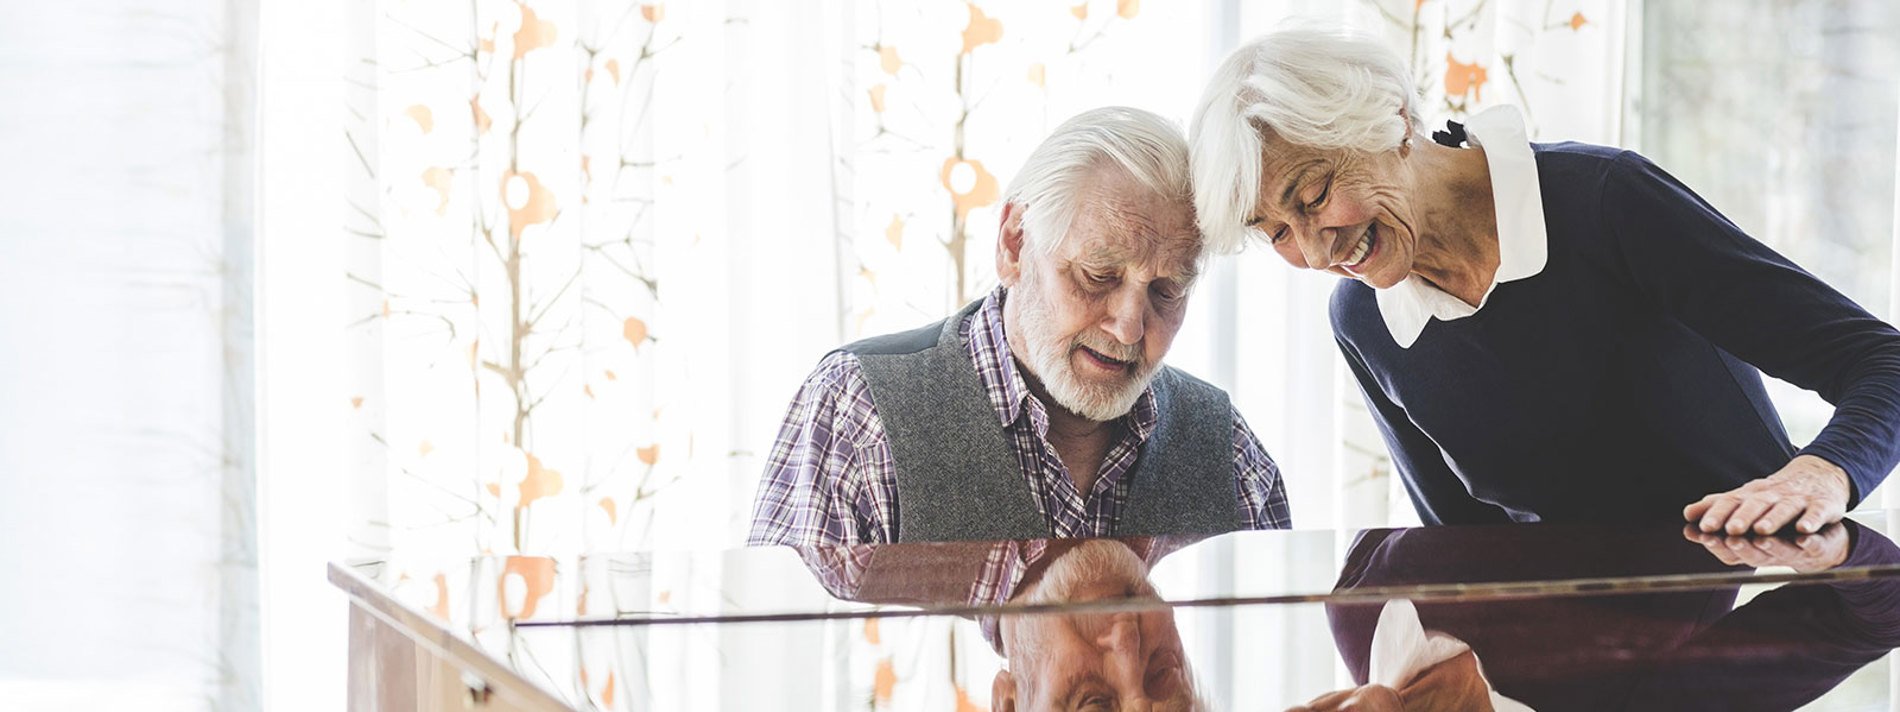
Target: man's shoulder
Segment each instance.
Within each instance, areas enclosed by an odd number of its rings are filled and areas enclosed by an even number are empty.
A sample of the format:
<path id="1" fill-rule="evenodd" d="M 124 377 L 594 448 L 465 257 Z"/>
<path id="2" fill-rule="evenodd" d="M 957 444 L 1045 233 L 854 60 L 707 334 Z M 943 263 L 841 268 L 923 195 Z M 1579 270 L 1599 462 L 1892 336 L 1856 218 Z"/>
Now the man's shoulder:
<path id="1" fill-rule="evenodd" d="M 814 401 L 818 410 L 851 410 L 857 401 L 864 401 L 856 408 L 873 408 L 869 396 L 869 386 L 857 355 L 842 349 L 835 349 L 822 357 L 801 386 L 799 400 L 804 401 Z"/>
<path id="2" fill-rule="evenodd" d="M 999 292 L 988 297 L 972 301 L 946 317 L 909 330 L 865 338 L 843 346 L 840 350 L 864 356 L 906 355 L 923 352 L 944 342 L 946 327 L 953 323 L 959 325 L 973 318 L 979 310 L 996 307 Z"/>
<path id="3" fill-rule="evenodd" d="M 1158 386 L 1169 391 L 1169 400 L 1178 403 L 1184 397 L 1196 402 L 1224 405 L 1228 404 L 1230 400 L 1228 393 L 1222 389 L 1178 368 L 1164 364 L 1157 375 L 1155 381 Z"/>
<path id="4" fill-rule="evenodd" d="M 938 344 L 944 321 L 940 320 L 910 330 L 864 338 L 841 347 L 839 351 L 857 355 L 879 356 L 912 354 L 926 350 Z"/>

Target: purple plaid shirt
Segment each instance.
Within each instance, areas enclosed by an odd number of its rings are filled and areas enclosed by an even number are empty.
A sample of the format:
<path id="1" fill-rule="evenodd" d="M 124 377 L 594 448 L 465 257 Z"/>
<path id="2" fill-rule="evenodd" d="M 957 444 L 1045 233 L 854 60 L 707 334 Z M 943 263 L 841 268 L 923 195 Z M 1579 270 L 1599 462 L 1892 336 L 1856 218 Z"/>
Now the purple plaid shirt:
<path id="1" fill-rule="evenodd" d="M 836 350 L 823 359 L 792 402 L 774 446 L 757 497 L 748 544 L 808 546 L 890 542 L 896 540 L 896 468 L 889 442 L 856 355 Z M 1134 464 L 1145 439 L 1153 432 L 1158 418 L 1152 388 L 1143 394 L 1126 417 L 1090 491 L 1080 493 L 1046 437 L 1049 416 L 1042 402 L 1031 395 L 1007 347 L 1001 311 L 1006 290 L 999 286 L 959 328 L 972 360 L 1051 537 L 1065 538 L 1109 536 L 1126 502 L 1131 484 L 1125 476 Z M 1289 528 L 1291 523 L 1279 472 L 1237 411 L 1233 413 L 1234 488 L 1243 527 L 1249 529 Z"/>

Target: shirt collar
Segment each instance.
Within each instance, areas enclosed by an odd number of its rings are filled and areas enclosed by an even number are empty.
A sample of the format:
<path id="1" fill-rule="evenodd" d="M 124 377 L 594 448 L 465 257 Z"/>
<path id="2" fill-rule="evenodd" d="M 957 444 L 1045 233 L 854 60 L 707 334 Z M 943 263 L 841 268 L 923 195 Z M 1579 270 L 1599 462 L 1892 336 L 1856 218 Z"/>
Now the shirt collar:
<path id="1" fill-rule="evenodd" d="M 1001 425 L 1008 427 L 1028 412 L 1038 436 L 1045 437 L 1048 423 L 1043 404 L 1033 398 L 1008 345 L 1003 316 L 1003 305 L 1007 297 L 1007 289 L 999 285 L 988 294 L 983 303 L 960 328 L 965 335 L 973 362 Z M 1145 441 L 1155 428 L 1159 416 L 1152 383 L 1144 391 L 1128 415 L 1123 417 L 1139 441 Z"/>
<path id="2" fill-rule="evenodd" d="M 1484 147 L 1491 180 L 1499 240 L 1500 267 L 1476 308 L 1435 287 L 1415 274 L 1390 288 L 1376 291 L 1378 307 L 1391 335 L 1403 349 L 1415 343 L 1431 318 L 1448 321 L 1470 316 L 1483 308 L 1498 284 L 1539 275 L 1547 261 L 1547 235 L 1535 157 L 1518 110 L 1510 106 L 1497 106 L 1472 116 L 1464 126 L 1470 144 Z"/>

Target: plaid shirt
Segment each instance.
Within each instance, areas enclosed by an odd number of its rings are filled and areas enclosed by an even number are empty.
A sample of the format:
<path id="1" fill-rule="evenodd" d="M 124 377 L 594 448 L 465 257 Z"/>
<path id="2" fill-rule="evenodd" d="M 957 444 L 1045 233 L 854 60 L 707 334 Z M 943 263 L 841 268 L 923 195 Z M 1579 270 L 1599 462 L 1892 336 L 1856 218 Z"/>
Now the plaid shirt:
<path id="1" fill-rule="evenodd" d="M 748 544 L 803 546 L 893 542 L 896 538 L 896 468 L 889 442 L 856 355 L 836 350 L 825 357 L 804 384 L 787 412 L 758 492 Z M 1079 492 L 1046 435 L 1050 422 L 1043 402 L 1031 395 L 1008 349 L 1001 310 L 1007 291 L 999 286 L 960 327 L 960 332 L 1029 489 L 1054 538 L 1109 536 L 1124 507 L 1131 483 L 1124 475 L 1133 467 L 1145 439 L 1154 431 L 1158 416 L 1151 387 L 1125 416 L 1090 492 Z M 1234 492 L 1245 529 L 1288 528 L 1291 524 L 1279 471 L 1237 411 L 1233 413 Z"/>

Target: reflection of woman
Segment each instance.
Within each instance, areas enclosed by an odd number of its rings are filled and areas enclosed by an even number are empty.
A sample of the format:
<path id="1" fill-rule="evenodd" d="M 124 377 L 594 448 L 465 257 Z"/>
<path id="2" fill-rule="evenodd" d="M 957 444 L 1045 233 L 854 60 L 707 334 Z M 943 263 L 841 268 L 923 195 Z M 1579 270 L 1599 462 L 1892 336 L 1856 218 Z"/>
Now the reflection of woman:
<path id="1" fill-rule="evenodd" d="M 1875 487 L 1900 459 L 1900 333 L 1741 231 L 1674 178 L 1635 153 L 1579 144 L 1530 144 L 1515 109 L 1492 108 L 1428 141 L 1423 136 L 1414 87 L 1404 63 L 1375 40 L 1293 29 L 1264 37 L 1234 52 L 1211 80 L 1191 128 L 1198 217 L 1212 247 L 1231 249 L 1258 238 L 1292 265 L 1344 276 L 1331 301 L 1334 334 L 1370 405 L 1422 518 L 1429 523 L 1654 520 L 1685 515 L 1710 530 L 1774 532 L 1790 522 L 1814 532 Z M 1825 431 L 1797 454 L 1765 394 L 1757 368 L 1823 395 L 1838 408 Z"/>
<path id="2" fill-rule="evenodd" d="M 1900 578 L 1851 578 L 1843 581 L 1780 586 L 1735 607 L 1736 588 L 1592 596 L 1560 595 L 1512 600 L 1417 603 L 1414 626 L 1460 641 L 1483 662 L 1483 675 L 1501 693 L 1539 710 L 1794 709 L 1827 693 L 1852 673 L 1900 646 Z M 1875 530 L 1846 521 L 1794 539 L 1717 537 L 1696 533 L 1691 541 L 1666 530 L 1642 527 L 1629 531 L 1580 530 L 1564 527 L 1526 527 L 1504 537 L 1478 529 L 1368 530 L 1355 541 L 1338 581 L 1339 589 L 1477 581 L 1544 580 L 1723 572 L 1738 563 L 1802 570 L 1900 565 L 1900 548 Z M 1359 684 L 1379 683 L 1379 638 L 1390 623 L 1390 609 L 1376 604 L 1329 604 L 1327 612 L 1343 662 Z M 1453 658 L 1439 677 L 1458 680 L 1461 669 Z M 1375 697 L 1377 688 L 1337 692 Z"/>

